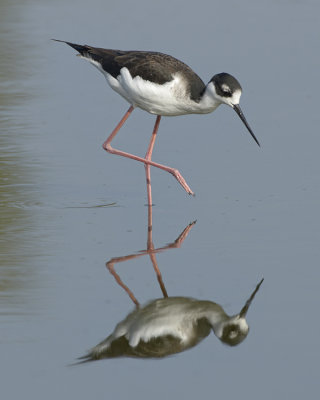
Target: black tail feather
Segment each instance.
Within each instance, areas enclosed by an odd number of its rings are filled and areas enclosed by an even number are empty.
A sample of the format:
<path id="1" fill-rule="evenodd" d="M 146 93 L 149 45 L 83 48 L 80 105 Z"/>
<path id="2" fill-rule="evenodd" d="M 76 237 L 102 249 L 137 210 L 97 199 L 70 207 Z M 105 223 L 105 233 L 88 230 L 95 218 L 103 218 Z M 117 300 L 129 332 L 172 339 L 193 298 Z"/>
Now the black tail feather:
<path id="1" fill-rule="evenodd" d="M 82 55 L 88 50 L 87 46 L 80 45 L 65 41 L 61 40 L 53 39 L 52 40 L 59 42 L 65 43 L 69 45 L 69 46 L 73 48 L 77 51 Z"/>

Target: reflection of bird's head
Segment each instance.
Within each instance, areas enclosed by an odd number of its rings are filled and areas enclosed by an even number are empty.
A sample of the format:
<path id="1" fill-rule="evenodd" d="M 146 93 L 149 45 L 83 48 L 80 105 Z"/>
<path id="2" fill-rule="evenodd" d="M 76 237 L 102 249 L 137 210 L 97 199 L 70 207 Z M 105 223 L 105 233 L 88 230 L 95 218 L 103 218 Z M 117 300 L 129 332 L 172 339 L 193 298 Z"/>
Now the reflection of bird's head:
<path id="1" fill-rule="evenodd" d="M 231 346 L 235 346 L 241 343 L 247 336 L 249 331 L 249 327 L 245 318 L 251 304 L 263 281 L 263 278 L 258 284 L 253 292 L 241 310 L 237 315 L 229 317 L 225 314 L 219 323 L 213 324 L 212 325 L 215 335 L 225 344 Z"/>
<path id="2" fill-rule="evenodd" d="M 219 339 L 225 344 L 231 346 L 235 346 L 239 344 L 246 338 L 249 331 L 249 327 L 245 319 L 237 316 L 231 318 L 220 326 L 219 332 L 216 333 Z"/>

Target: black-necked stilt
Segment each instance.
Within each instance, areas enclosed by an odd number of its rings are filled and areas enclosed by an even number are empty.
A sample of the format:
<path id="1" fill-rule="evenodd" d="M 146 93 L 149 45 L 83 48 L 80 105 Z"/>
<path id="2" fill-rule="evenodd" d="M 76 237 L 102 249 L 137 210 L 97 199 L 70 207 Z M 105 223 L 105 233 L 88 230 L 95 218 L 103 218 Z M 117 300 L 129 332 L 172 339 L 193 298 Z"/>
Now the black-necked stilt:
<path id="1" fill-rule="evenodd" d="M 238 345 L 248 336 L 249 328 L 246 319 L 246 315 L 252 301 L 263 282 L 263 278 L 257 286 L 239 313 L 229 317 L 220 305 L 213 302 L 184 297 L 169 297 L 155 300 L 146 305 L 131 312 L 124 320 L 117 324 L 112 334 L 90 350 L 86 356 L 82 357 L 83 362 L 96 360 L 104 358 L 125 357 L 158 358 L 184 351 L 194 346 L 208 336 L 211 331 L 225 344 L 232 346 Z"/>
<path id="2" fill-rule="evenodd" d="M 152 161 L 151 157 L 157 132 L 159 127 L 161 116 L 175 116 L 187 114 L 204 114 L 212 112 L 221 104 L 225 104 L 233 108 L 239 116 L 255 141 L 259 145 L 258 141 L 245 118 L 239 104 L 242 88 L 238 81 L 228 73 L 215 74 L 206 86 L 201 79 L 189 66 L 171 56 L 157 52 L 141 51 L 124 51 L 98 48 L 57 40 L 67 44 L 79 52 L 80 57 L 86 59 L 102 72 L 111 87 L 131 104 L 128 110 L 111 134 L 103 144 L 103 148 L 108 152 L 133 159 L 143 163 L 147 166 L 153 166 L 164 170 L 172 174 L 189 194 L 194 194 L 178 170 Z M 157 116 L 150 143 L 145 158 L 115 149 L 111 146 L 111 142 L 132 112 L 137 107 Z M 146 169 L 147 179 L 147 185 L 150 185 L 150 171 Z"/>

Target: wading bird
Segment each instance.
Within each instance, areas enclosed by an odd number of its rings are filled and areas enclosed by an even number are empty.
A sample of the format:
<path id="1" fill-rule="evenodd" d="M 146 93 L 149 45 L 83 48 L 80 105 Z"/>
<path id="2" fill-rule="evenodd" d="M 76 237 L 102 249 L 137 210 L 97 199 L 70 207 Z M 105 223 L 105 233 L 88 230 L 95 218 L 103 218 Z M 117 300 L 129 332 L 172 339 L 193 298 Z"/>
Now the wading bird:
<path id="1" fill-rule="evenodd" d="M 75 49 L 80 57 L 87 60 L 102 72 L 111 88 L 128 101 L 130 106 L 126 113 L 104 143 L 103 147 L 107 152 L 129 158 L 144 163 L 146 170 L 146 175 L 149 205 L 151 202 L 151 188 L 150 165 L 171 173 L 178 181 L 188 194 L 194 194 L 183 177 L 177 169 L 157 163 L 151 160 L 154 145 L 160 122 L 161 116 L 176 116 L 188 114 L 205 114 L 213 112 L 219 105 L 226 104 L 235 110 L 257 144 L 260 145 L 249 125 L 240 107 L 239 103 L 242 90 L 240 83 L 231 75 L 227 73 L 220 73 L 213 76 L 206 86 L 202 80 L 188 65 L 169 55 L 151 51 L 126 51 L 98 48 L 86 45 L 81 45 L 54 39 L 59 42 L 63 42 Z M 151 138 L 145 158 L 116 149 L 111 146 L 111 142 L 130 115 L 136 106 L 157 116 Z"/>

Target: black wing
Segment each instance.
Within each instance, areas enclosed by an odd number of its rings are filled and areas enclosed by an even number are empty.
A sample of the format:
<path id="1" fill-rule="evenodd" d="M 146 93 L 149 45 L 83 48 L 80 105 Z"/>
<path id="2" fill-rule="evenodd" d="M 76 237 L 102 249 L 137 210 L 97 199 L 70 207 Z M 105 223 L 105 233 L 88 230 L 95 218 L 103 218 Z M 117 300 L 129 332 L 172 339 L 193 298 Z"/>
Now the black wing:
<path id="1" fill-rule="evenodd" d="M 202 94 L 205 88 L 203 81 L 200 78 L 189 66 L 177 59 L 169 55 L 157 52 L 143 51 L 125 51 L 97 48 L 85 45 L 84 46 L 68 42 L 62 41 L 76 50 L 83 56 L 94 60 L 101 64 L 102 68 L 114 77 L 117 78 L 122 68 L 126 67 L 133 78 L 139 76 L 145 80 L 159 84 L 163 84 L 173 79 L 173 74 L 179 72 L 185 79 L 192 99 L 196 101 L 200 100 Z"/>

